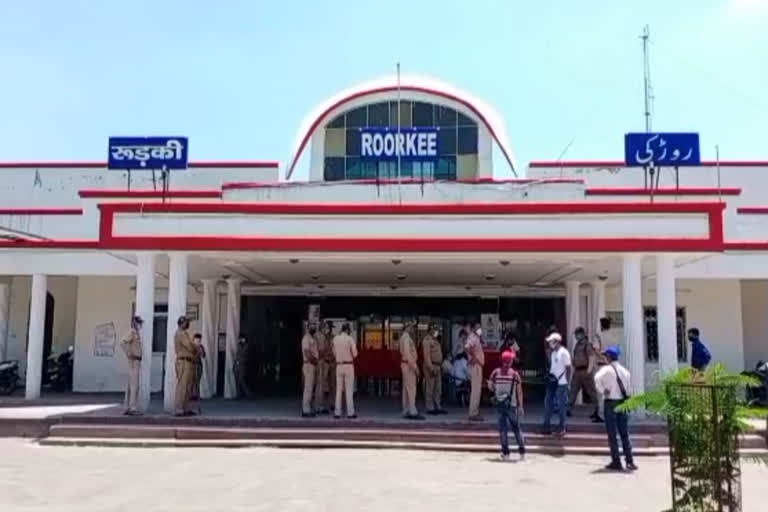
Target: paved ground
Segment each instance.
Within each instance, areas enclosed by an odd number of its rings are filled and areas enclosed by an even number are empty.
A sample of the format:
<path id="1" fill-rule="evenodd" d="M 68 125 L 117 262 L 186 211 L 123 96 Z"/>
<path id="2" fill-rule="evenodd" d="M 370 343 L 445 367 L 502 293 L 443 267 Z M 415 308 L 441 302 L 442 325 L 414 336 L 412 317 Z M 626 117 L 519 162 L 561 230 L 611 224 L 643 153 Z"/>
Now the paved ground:
<path id="1" fill-rule="evenodd" d="M 592 457 L 553 458 L 533 455 L 524 463 L 496 463 L 486 456 L 427 452 L 324 450 L 121 449 L 41 447 L 27 440 L 0 439 L 0 505 L 15 512 L 96 510 L 100 512 L 123 510 L 147 512 L 164 510 L 203 511 L 335 511 L 398 511 L 495 510 L 502 503 L 505 509 L 532 512 L 599 510 L 656 512 L 669 506 L 668 467 L 665 458 L 642 458 L 640 472 L 633 474 L 604 474 L 599 471 L 605 461 Z M 743 467 L 744 512 L 760 512 L 768 501 L 768 468 L 749 464 Z"/>

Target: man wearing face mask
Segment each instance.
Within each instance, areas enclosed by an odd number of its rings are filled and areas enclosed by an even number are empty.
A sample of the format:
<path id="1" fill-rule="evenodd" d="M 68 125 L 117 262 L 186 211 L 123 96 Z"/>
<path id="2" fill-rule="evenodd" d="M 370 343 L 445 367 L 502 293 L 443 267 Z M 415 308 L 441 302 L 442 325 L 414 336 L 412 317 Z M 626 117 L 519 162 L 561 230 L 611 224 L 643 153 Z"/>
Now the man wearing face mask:
<path id="1" fill-rule="evenodd" d="M 198 352 L 197 346 L 194 342 L 188 331 L 190 326 L 190 321 L 184 316 L 180 316 L 177 322 L 178 327 L 174 337 L 174 341 L 176 356 L 175 369 L 176 375 L 175 412 L 176 416 L 193 416 L 197 414 L 189 408 L 189 404 L 193 380 L 196 374 L 195 368 Z"/>
<path id="2" fill-rule="evenodd" d="M 402 386 L 402 401 L 403 415 L 406 419 L 417 420 L 422 420 L 425 418 L 419 414 L 416 408 L 416 396 L 418 373 L 418 354 L 415 343 L 413 339 L 414 323 L 408 320 L 405 324 L 405 328 L 399 339 L 401 358 Z"/>
<path id="3" fill-rule="evenodd" d="M 443 356 L 442 352 L 442 348 L 438 339 L 439 330 L 435 324 L 431 324 L 428 333 L 423 340 L 423 359 L 425 402 L 427 414 L 434 415 L 448 413 L 441 406 L 442 383 L 441 368 Z"/>
<path id="4" fill-rule="evenodd" d="M 301 342 L 303 365 L 302 364 L 303 381 L 302 417 L 315 417 L 312 405 L 316 369 L 319 357 L 316 338 L 315 340 L 316 328 L 315 324 L 309 324 L 307 331 L 304 335 Z"/>
<path id="5" fill-rule="evenodd" d="M 590 418 L 595 422 L 602 422 L 603 420 L 599 415 L 599 411 L 593 375 L 593 365 L 597 358 L 593 345 L 589 342 L 584 328 L 578 327 L 574 332 L 576 343 L 573 349 L 573 355 L 572 359 L 574 371 L 574 375 L 571 384 L 569 400 L 569 416 L 580 390 L 587 395 L 594 406 L 594 410 Z"/>
<path id="6" fill-rule="evenodd" d="M 484 353 L 481 340 L 482 330 L 480 323 L 474 323 L 468 336 L 465 347 L 465 351 L 467 355 L 471 379 L 470 383 L 469 420 L 480 422 L 484 420 L 479 414 L 482 389 L 482 380 L 484 361 Z"/>
<path id="7" fill-rule="evenodd" d="M 559 428 L 555 435 L 562 437 L 565 433 L 568 390 L 568 383 L 571 378 L 572 367 L 570 354 L 562 345 L 562 339 L 561 334 L 554 332 L 545 339 L 550 348 L 550 366 L 546 382 L 545 407 L 544 422 L 542 430 L 542 434 L 551 434 L 551 417 L 554 410 L 558 409 L 559 423 Z"/>

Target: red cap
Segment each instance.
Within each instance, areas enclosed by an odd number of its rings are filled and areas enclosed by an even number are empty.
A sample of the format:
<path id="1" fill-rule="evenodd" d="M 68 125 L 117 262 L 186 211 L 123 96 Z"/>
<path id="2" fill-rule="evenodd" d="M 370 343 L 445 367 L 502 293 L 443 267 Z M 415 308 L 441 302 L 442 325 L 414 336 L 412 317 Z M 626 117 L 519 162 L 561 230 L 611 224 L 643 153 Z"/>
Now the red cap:
<path id="1" fill-rule="evenodd" d="M 508 351 L 504 351 L 501 355 L 501 361 L 504 363 L 510 363 L 514 360 L 515 356 L 515 352 L 511 350 L 506 350 Z"/>

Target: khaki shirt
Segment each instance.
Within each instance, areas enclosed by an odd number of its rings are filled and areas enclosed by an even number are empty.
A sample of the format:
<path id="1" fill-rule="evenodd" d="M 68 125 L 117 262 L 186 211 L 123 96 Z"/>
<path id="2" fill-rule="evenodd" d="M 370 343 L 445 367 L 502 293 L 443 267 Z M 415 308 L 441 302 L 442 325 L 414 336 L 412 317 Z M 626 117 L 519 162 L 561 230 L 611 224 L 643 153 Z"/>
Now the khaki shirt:
<path id="1" fill-rule="evenodd" d="M 197 358 L 198 354 L 197 346 L 187 331 L 180 328 L 175 332 L 174 343 L 176 354 L 176 359 L 188 359 L 193 362 Z"/>
<path id="2" fill-rule="evenodd" d="M 439 342 L 435 338 L 428 334 L 423 341 L 423 358 L 425 367 L 430 367 L 434 365 L 441 365 L 443 358 L 442 349 Z"/>
<path id="3" fill-rule="evenodd" d="M 319 357 L 317 341 L 313 336 L 308 333 L 305 333 L 302 339 L 301 343 L 303 362 L 306 363 L 316 364 Z"/>
<path id="4" fill-rule="evenodd" d="M 141 360 L 142 356 L 142 345 L 140 336 L 136 329 L 131 328 L 128 334 L 121 342 L 121 346 L 126 356 L 130 360 Z"/>
<path id="5" fill-rule="evenodd" d="M 318 350 L 319 358 L 325 361 L 332 361 L 333 355 L 330 342 L 328 338 L 322 332 L 318 331 L 315 336 L 316 341 Z"/>
<path id="6" fill-rule="evenodd" d="M 417 368 L 418 355 L 414 341 L 408 333 L 404 332 L 400 337 L 399 341 L 401 357 L 402 362 L 409 364 L 413 368 Z"/>
<path id="7" fill-rule="evenodd" d="M 480 339 L 475 332 L 469 334 L 466 342 L 465 349 L 470 365 L 474 363 L 483 366 L 484 364 L 484 351 Z"/>
<path id="8" fill-rule="evenodd" d="M 595 355 L 593 346 L 586 340 L 577 342 L 575 346 L 574 346 L 572 359 L 574 368 L 579 369 L 583 367 L 588 367 L 590 362 L 590 358 Z"/>
<path id="9" fill-rule="evenodd" d="M 334 357 L 337 364 L 346 363 L 352 363 L 358 354 L 354 340 L 350 336 L 345 333 L 340 334 L 335 336 L 332 341 L 332 348 Z"/>

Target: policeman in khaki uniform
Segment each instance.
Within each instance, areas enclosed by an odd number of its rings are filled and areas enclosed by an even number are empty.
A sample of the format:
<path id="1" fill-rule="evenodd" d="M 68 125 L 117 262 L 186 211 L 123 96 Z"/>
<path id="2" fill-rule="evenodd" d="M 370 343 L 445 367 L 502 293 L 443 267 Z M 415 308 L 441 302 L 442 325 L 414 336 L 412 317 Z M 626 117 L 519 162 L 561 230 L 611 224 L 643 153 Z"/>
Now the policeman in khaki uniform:
<path id="1" fill-rule="evenodd" d="M 316 368 L 315 383 L 315 405 L 317 414 L 328 414 L 330 406 L 329 403 L 329 395 L 325 395 L 329 390 L 329 372 L 333 358 L 329 339 L 325 331 L 327 327 L 325 325 L 321 330 L 317 331 L 315 335 L 319 357 Z"/>
<path id="2" fill-rule="evenodd" d="M 484 361 L 484 352 L 481 337 L 483 332 L 480 323 L 474 323 L 470 331 L 465 346 L 465 352 L 467 355 L 471 380 L 471 386 L 469 406 L 469 421 L 484 421 L 480 414 L 480 406 L 482 390 L 482 380 Z"/>
<path id="3" fill-rule="evenodd" d="M 140 375 L 140 369 L 142 357 L 142 344 L 139 332 L 143 323 L 143 319 L 136 315 L 132 320 L 132 326 L 127 336 L 121 342 L 121 346 L 128 360 L 128 381 L 125 394 L 124 406 L 126 415 L 140 415 L 138 408 L 138 398 Z"/>
<path id="4" fill-rule="evenodd" d="M 196 375 L 196 366 L 198 355 L 198 349 L 188 331 L 190 324 L 189 320 L 184 316 L 180 316 L 177 322 L 178 327 L 174 337 L 174 343 L 176 355 L 175 369 L 176 373 L 175 416 L 193 416 L 197 414 L 189 408 L 192 390 L 192 386 Z"/>
<path id="5" fill-rule="evenodd" d="M 442 349 L 437 338 L 439 333 L 437 325 L 431 324 L 428 332 L 423 341 L 423 357 L 424 387 L 425 403 L 427 414 L 434 415 L 448 413 L 441 406 L 442 384 L 442 377 L 441 370 L 443 358 Z"/>
<path id="6" fill-rule="evenodd" d="M 569 416 L 580 390 L 588 396 L 590 400 L 594 405 L 594 410 L 590 417 L 594 423 L 603 421 L 599 414 L 598 400 L 594 380 L 593 366 L 596 360 L 596 354 L 593 346 L 588 339 L 584 328 L 578 326 L 573 333 L 577 341 L 573 349 L 572 358 L 574 373 L 571 383 L 569 401 Z"/>
<path id="7" fill-rule="evenodd" d="M 353 398 L 355 373 L 354 366 L 354 361 L 358 354 L 357 348 L 354 340 L 350 335 L 351 329 L 349 325 L 345 323 L 342 327 L 341 333 L 335 336 L 332 341 L 332 348 L 336 365 L 336 382 L 335 405 L 334 417 L 340 420 L 342 409 L 342 393 L 346 396 L 347 418 L 352 419 L 356 418 Z"/>
<path id="8" fill-rule="evenodd" d="M 303 382 L 302 417 L 315 417 L 312 404 L 315 382 L 315 375 L 319 357 L 317 342 L 315 338 L 316 328 L 315 324 L 309 324 L 308 328 L 303 337 L 301 343 L 303 366 L 302 364 Z"/>
<path id="9" fill-rule="evenodd" d="M 419 415 L 416 405 L 417 380 L 419 375 L 418 362 L 418 354 L 415 342 L 412 337 L 414 329 L 414 323 L 410 321 L 405 323 L 405 328 L 399 339 L 399 345 L 401 356 L 402 388 L 402 401 L 403 415 L 406 419 L 417 420 L 424 420 L 423 416 Z"/>

